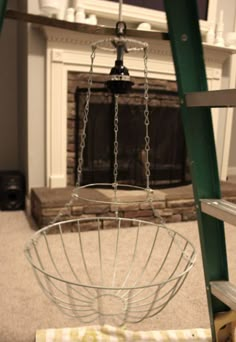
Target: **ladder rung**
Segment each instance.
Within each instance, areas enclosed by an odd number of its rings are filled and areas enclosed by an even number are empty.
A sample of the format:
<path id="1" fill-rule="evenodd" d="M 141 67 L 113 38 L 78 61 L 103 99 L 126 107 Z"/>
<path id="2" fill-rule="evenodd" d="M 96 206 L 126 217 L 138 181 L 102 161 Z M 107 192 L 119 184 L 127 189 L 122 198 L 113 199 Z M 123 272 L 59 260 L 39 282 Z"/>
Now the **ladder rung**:
<path id="1" fill-rule="evenodd" d="M 189 107 L 236 107 L 236 89 L 229 89 L 225 90 L 207 91 L 189 93 L 185 94 L 186 106 Z"/>
<path id="2" fill-rule="evenodd" d="M 233 203 L 220 199 L 202 199 L 201 202 L 201 208 L 202 212 L 203 212 L 220 220 L 224 221 L 233 225 L 236 225 L 236 205 Z"/>
<path id="3" fill-rule="evenodd" d="M 211 289 L 211 293 L 216 297 L 222 302 L 232 309 L 232 310 L 236 311 L 236 286 L 231 283 L 228 281 L 212 281 L 211 283 L 210 281 Z"/>

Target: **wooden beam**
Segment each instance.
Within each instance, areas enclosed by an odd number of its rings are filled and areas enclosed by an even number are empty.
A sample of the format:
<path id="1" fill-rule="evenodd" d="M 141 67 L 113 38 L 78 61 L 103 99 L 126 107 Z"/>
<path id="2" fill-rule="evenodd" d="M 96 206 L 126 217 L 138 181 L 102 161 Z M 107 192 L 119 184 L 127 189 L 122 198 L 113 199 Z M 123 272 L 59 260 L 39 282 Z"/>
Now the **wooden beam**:
<path id="1" fill-rule="evenodd" d="M 18 11 L 12 10 L 7 10 L 5 16 L 6 18 L 31 23 L 38 25 L 54 27 L 56 28 L 78 32 L 96 35 L 107 35 L 114 36 L 116 35 L 115 28 L 102 26 L 85 24 L 65 21 L 66 20 L 59 20 L 55 18 L 51 18 L 44 16 L 26 13 Z M 138 38 L 161 40 L 169 40 L 168 33 L 155 31 L 145 31 L 133 29 L 127 29 L 127 36 L 130 36 Z"/>

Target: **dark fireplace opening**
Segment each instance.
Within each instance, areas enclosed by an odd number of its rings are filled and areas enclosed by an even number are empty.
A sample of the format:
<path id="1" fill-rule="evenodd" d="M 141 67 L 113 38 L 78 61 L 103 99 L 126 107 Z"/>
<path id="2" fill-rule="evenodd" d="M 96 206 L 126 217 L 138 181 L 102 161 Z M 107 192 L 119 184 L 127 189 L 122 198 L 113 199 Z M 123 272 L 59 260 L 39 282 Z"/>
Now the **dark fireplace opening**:
<path id="1" fill-rule="evenodd" d="M 149 127 L 150 143 L 149 159 L 151 166 L 150 187 L 156 188 L 176 186 L 190 183 L 186 153 L 186 149 L 176 88 L 167 82 L 151 81 L 149 95 L 149 113 L 150 123 Z M 82 184 L 97 183 L 113 183 L 114 145 L 114 97 L 103 87 L 104 83 L 93 82 L 89 111 L 89 119 L 87 125 L 82 178 Z M 118 183 L 134 185 L 146 187 L 145 165 L 145 136 L 144 111 L 143 80 L 139 79 L 130 94 L 119 96 L 118 165 Z M 74 119 L 74 123 L 70 125 L 74 132 L 74 147 L 70 149 L 69 174 L 73 174 L 71 178 L 75 182 L 77 173 L 81 134 L 83 127 L 83 119 L 87 88 L 82 86 L 77 86 L 75 96 L 76 107 Z M 74 156 L 74 166 L 71 162 L 72 152 Z"/>

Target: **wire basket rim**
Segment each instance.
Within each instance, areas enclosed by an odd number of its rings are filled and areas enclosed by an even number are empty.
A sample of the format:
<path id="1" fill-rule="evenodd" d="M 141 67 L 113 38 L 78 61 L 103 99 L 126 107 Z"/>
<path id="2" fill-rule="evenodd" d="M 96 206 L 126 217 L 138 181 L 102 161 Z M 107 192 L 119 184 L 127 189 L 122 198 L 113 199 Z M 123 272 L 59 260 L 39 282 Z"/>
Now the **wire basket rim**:
<path id="1" fill-rule="evenodd" d="M 76 199 L 81 199 L 90 202 L 100 203 L 107 204 L 118 204 L 120 205 L 125 204 L 142 203 L 155 200 L 158 200 L 158 195 L 155 196 L 155 192 L 156 191 L 151 188 L 143 187 L 129 184 L 115 183 L 88 183 L 90 184 L 81 185 L 74 188 L 72 196 Z M 117 199 L 117 195 L 116 197 L 114 196 L 107 200 L 90 199 L 85 196 L 79 194 L 79 191 L 85 189 L 97 189 L 94 187 L 98 187 L 98 189 L 105 186 L 109 186 L 109 190 L 113 191 L 113 195 L 114 195 L 115 187 L 117 187 L 117 191 L 127 190 L 140 191 L 144 191 L 142 192 L 147 194 L 146 195 L 144 199 L 136 200 L 132 198 L 132 200 L 121 200 Z"/>
<path id="2" fill-rule="evenodd" d="M 33 235 L 30 239 L 26 244 L 24 249 L 24 253 L 31 266 L 38 271 L 46 276 L 54 279 L 61 282 L 69 285 L 73 285 L 85 288 L 99 289 L 104 290 L 115 290 L 113 291 L 122 290 L 134 290 L 139 289 L 150 288 L 164 285 L 179 278 L 181 278 L 185 275 L 191 270 L 195 263 L 197 254 L 194 245 L 185 236 L 178 232 L 168 227 L 162 223 L 159 224 L 138 219 L 125 218 L 117 217 L 110 217 L 105 216 L 101 217 L 79 218 L 57 222 L 44 227 L 37 231 Z M 103 285 L 92 285 L 70 281 L 57 277 L 38 267 L 32 259 L 30 253 L 30 247 L 32 247 L 46 231 L 56 226 L 60 226 L 62 224 L 75 222 L 82 221 L 95 221 L 104 220 L 111 220 L 130 221 L 134 221 L 145 224 L 145 225 L 156 226 L 165 230 L 169 233 L 173 233 L 177 235 L 186 241 L 192 248 L 192 254 L 189 258 L 189 266 L 181 273 L 165 281 L 149 284 L 140 285 L 136 286 L 120 287 L 110 287 L 112 286 L 107 287 Z"/>

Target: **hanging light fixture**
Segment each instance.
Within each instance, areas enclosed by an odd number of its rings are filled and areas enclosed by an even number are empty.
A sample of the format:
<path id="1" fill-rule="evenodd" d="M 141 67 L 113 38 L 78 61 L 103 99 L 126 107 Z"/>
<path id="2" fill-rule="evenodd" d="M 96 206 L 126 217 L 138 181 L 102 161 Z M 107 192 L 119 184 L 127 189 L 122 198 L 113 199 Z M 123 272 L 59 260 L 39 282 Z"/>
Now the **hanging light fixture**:
<path id="1" fill-rule="evenodd" d="M 121 94 L 128 93 L 131 89 L 133 83 L 130 79 L 128 68 L 124 66 L 123 57 L 124 59 L 124 54 L 128 52 L 124 38 L 126 34 L 126 23 L 122 19 L 122 7 L 123 1 L 121 0 L 119 3 L 119 20 L 116 24 L 116 34 L 118 38 L 112 42 L 115 48 L 116 48 L 117 56 L 115 63 L 110 72 L 110 80 L 107 81 L 107 86 L 110 91 L 115 94 Z"/>
<path id="2" fill-rule="evenodd" d="M 119 38 L 120 39 L 114 40 L 112 42 L 117 52 L 117 56 L 114 67 L 113 66 L 110 72 L 110 80 L 107 81 L 107 86 L 110 91 L 115 94 L 121 94 L 128 93 L 131 89 L 132 85 L 134 84 L 130 79 L 128 68 L 124 66 L 123 57 L 124 59 L 124 54 L 128 52 L 125 41 L 125 40 L 121 38 L 124 37 L 126 33 L 126 23 L 122 21 L 118 21 L 116 25 L 116 33 Z"/>

